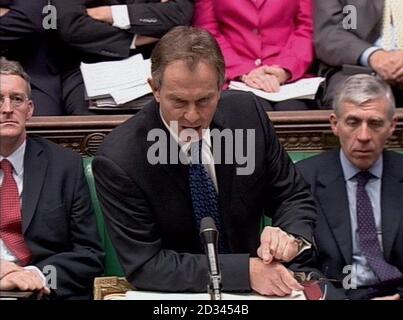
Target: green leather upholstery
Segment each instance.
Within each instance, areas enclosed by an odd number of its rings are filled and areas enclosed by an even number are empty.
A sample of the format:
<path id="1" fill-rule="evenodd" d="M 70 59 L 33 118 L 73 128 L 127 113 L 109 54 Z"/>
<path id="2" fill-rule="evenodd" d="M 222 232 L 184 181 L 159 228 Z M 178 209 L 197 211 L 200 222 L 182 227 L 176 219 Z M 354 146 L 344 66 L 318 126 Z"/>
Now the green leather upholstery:
<path id="1" fill-rule="evenodd" d="M 319 154 L 319 152 L 311 151 L 313 152 L 309 152 L 303 151 L 305 152 L 299 151 L 289 151 L 288 153 L 293 162 L 295 163 L 301 160 L 309 158 L 318 154 Z"/>
<path id="2" fill-rule="evenodd" d="M 89 187 L 94 209 L 96 215 L 97 225 L 98 231 L 106 254 L 105 261 L 105 276 L 124 276 L 124 274 L 117 255 L 109 236 L 106 228 L 104 219 L 102 211 L 97 196 L 91 165 L 93 157 L 85 157 L 83 161 L 85 173 Z M 294 162 L 310 157 L 318 153 L 316 152 L 302 152 L 295 151 L 288 153 L 293 161 Z M 265 216 L 262 220 L 262 230 L 264 226 L 271 225 L 271 219 Z"/>
<path id="3" fill-rule="evenodd" d="M 83 162 L 85 174 L 89 186 L 91 198 L 96 216 L 97 228 L 106 254 L 105 259 L 105 269 L 104 276 L 125 276 L 121 266 L 115 250 L 106 229 L 104 218 L 96 192 L 94 179 L 91 165 L 93 157 L 87 157 L 83 158 Z"/>

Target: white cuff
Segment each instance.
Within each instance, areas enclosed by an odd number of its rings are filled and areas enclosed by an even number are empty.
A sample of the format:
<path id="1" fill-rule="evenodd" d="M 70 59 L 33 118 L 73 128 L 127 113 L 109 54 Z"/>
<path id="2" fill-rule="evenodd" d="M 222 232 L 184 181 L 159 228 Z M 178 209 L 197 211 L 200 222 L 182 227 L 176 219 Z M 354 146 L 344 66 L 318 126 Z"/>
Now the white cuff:
<path id="1" fill-rule="evenodd" d="M 301 254 L 304 251 L 312 248 L 312 244 L 302 237 L 298 236 L 297 237 L 291 234 L 288 235 L 290 236 L 296 240 L 298 242 L 299 248 L 297 255 L 297 256 Z"/>
<path id="2" fill-rule="evenodd" d="M 137 38 L 137 34 L 135 34 L 133 38 L 132 43 L 130 47 L 130 49 L 136 49 L 136 47 L 135 43 Z"/>
<path id="3" fill-rule="evenodd" d="M 46 288 L 47 284 L 46 277 L 44 275 L 40 270 L 40 269 L 35 266 L 25 266 L 24 269 L 27 270 L 32 270 L 36 271 L 42 280 L 43 286 L 45 286 Z"/>
<path id="4" fill-rule="evenodd" d="M 130 27 L 130 22 L 127 5 L 113 5 L 111 7 L 113 22 L 113 26 L 122 29 L 129 29 Z"/>
<path id="5" fill-rule="evenodd" d="M 382 48 L 380 47 L 374 46 L 365 50 L 361 55 L 359 59 L 360 64 L 367 67 L 370 67 L 369 63 L 369 59 L 370 57 L 375 51 L 382 50 Z"/>

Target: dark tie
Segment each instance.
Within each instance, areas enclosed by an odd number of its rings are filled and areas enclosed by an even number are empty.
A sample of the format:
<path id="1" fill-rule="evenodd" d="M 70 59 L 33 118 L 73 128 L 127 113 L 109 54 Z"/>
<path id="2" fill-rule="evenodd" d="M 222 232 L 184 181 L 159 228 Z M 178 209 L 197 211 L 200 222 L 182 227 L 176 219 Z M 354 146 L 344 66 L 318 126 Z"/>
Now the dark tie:
<path id="1" fill-rule="evenodd" d="M 22 233 L 22 222 L 19 195 L 17 185 L 12 175 L 13 169 L 12 165 L 8 160 L 4 159 L 0 162 L 0 168 L 3 172 L 3 181 L 0 190 L 0 237 L 8 248 L 18 260 L 20 265 L 27 265 L 31 259 L 31 253 L 24 241 Z"/>
<path id="2" fill-rule="evenodd" d="M 366 258 L 370 267 L 373 270 L 380 281 L 385 281 L 398 279 L 402 277 L 402 275 L 396 267 L 390 264 L 385 260 L 378 240 L 374 216 L 370 200 L 365 187 L 372 175 L 369 171 L 363 171 L 356 174 L 357 184 L 356 199 L 357 219 L 358 229 L 359 245 L 362 252 Z"/>
<path id="3" fill-rule="evenodd" d="M 192 144 L 191 149 L 191 159 L 192 159 L 189 170 L 189 182 L 193 207 L 197 228 L 199 229 L 202 218 L 209 216 L 213 218 L 219 233 L 218 248 L 219 253 L 228 253 L 229 251 L 225 233 L 222 226 L 223 226 L 222 219 L 219 208 L 218 195 L 213 183 L 213 182 L 201 160 L 201 151 L 202 141 Z"/>

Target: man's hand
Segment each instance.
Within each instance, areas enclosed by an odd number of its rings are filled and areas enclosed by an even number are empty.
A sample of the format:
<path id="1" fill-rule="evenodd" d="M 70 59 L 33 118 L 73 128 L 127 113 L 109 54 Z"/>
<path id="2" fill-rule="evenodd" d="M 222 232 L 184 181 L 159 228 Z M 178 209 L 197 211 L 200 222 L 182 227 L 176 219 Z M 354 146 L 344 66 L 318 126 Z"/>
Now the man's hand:
<path id="1" fill-rule="evenodd" d="M 1 279 L 11 272 L 23 270 L 23 268 L 12 262 L 2 259 L 0 259 L 0 279 Z"/>
<path id="2" fill-rule="evenodd" d="M 303 287 L 294 279 L 292 271 L 289 270 L 280 263 L 276 262 L 269 264 L 265 264 L 258 258 L 251 258 L 249 263 L 250 271 L 250 285 L 253 290 L 262 295 L 268 295 L 283 296 L 291 294 L 293 290 L 303 290 Z"/>
<path id="3" fill-rule="evenodd" d="M 391 51 L 378 50 L 371 55 L 369 61 L 370 66 L 375 70 L 378 75 L 382 77 L 386 81 L 390 82 L 393 84 L 403 80 L 403 50 Z"/>
<path id="4" fill-rule="evenodd" d="M 34 270 L 28 270 L 21 268 L 21 270 L 14 271 L 9 273 L 0 279 L 0 290 L 14 290 L 16 289 L 22 291 L 41 291 L 42 294 L 50 294 L 50 289 L 45 286 L 42 279 L 38 274 L 38 272 Z"/>
<path id="5" fill-rule="evenodd" d="M 400 300 L 400 295 L 398 294 L 393 294 L 395 295 L 388 296 L 376 297 L 370 300 Z"/>
<path id="6" fill-rule="evenodd" d="M 0 17 L 1 17 L 7 14 L 10 10 L 11 9 L 5 8 L 0 7 Z"/>
<path id="7" fill-rule="evenodd" d="M 277 227 L 265 227 L 261 235 L 261 243 L 259 247 L 257 252 L 258 256 L 262 259 L 263 263 L 269 264 L 275 259 L 279 261 L 290 262 L 298 253 L 299 246 L 297 240 L 292 236 Z"/>
<path id="8" fill-rule="evenodd" d="M 113 23 L 112 11 L 110 6 L 100 6 L 98 7 L 90 8 L 86 9 L 88 15 L 92 18 L 99 21 L 107 23 L 112 25 Z"/>

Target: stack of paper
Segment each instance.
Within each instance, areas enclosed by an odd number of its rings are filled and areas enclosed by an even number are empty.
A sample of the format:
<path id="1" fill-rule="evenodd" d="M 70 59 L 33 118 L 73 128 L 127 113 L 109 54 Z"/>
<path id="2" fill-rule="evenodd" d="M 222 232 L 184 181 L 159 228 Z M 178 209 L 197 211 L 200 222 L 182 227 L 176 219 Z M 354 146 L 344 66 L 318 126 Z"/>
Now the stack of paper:
<path id="1" fill-rule="evenodd" d="M 114 295 L 109 295 L 104 298 L 110 300 L 210 300 L 210 295 L 206 293 L 172 293 L 156 292 L 135 290 L 133 291 L 129 291 L 124 294 Z M 305 294 L 301 291 L 294 291 L 289 295 L 284 297 L 268 296 L 264 296 L 254 293 L 222 293 L 222 300 L 306 300 Z"/>
<path id="2" fill-rule="evenodd" d="M 139 54 L 126 59 L 118 61 L 94 63 L 94 64 L 81 63 L 80 67 L 83 77 L 87 95 L 92 100 L 96 100 L 98 106 L 115 106 L 122 105 L 152 92 L 146 80 L 151 76 L 151 65 L 150 60 L 144 60 L 141 54 Z"/>
<path id="3" fill-rule="evenodd" d="M 271 93 L 261 90 L 250 87 L 242 82 L 231 81 L 229 87 L 231 89 L 252 92 L 256 95 L 265 99 L 276 102 L 282 101 L 290 99 L 309 99 L 313 100 L 320 85 L 325 79 L 321 77 L 317 77 L 311 78 L 302 79 L 293 83 L 287 84 L 280 86 L 279 92 L 275 92 Z"/>

